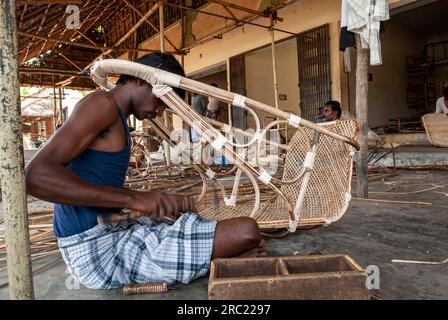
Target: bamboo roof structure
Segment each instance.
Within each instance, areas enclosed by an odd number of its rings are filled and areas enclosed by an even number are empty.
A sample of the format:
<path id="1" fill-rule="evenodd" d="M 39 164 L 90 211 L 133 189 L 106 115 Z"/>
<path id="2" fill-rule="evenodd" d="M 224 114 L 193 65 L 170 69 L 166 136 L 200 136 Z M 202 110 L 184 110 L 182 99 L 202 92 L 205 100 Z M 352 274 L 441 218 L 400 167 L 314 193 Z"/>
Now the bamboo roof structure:
<path id="1" fill-rule="evenodd" d="M 96 60 L 104 58 L 118 58 L 132 60 L 146 53 L 160 50 L 158 41 L 151 41 L 159 37 L 159 1 L 146 0 L 18 0 L 17 17 L 19 44 L 19 65 L 21 85 L 49 87 L 58 86 L 75 89 L 93 89 L 97 87 L 87 74 L 81 72 L 90 67 Z M 165 50 L 179 56 L 188 54 L 190 48 L 220 37 L 224 33 L 246 24 L 253 24 L 268 29 L 270 15 L 277 10 L 295 1 L 287 0 L 268 1 L 264 0 L 239 0 L 235 1 L 211 0 L 164 0 L 163 5 L 163 16 L 166 46 Z M 68 5 L 79 7 L 79 28 L 67 28 L 67 19 L 73 14 Z M 260 16 L 267 17 L 266 24 L 260 25 L 251 21 Z M 282 20 L 274 14 L 275 19 Z"/>

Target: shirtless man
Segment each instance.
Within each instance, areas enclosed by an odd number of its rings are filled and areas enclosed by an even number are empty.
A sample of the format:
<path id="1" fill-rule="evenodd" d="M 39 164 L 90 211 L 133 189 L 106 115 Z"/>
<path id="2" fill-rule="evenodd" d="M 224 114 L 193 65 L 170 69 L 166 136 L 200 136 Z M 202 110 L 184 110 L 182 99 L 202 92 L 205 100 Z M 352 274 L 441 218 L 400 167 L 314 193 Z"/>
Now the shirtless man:
<path id="1" fill-rule="evenodd" d="M 72 115 L 36 155 L 26 168 L 26 184 L 28 193 L 41 199 L 55 203 L 54 216 L 54 230 L 63 257 L 71 273 L 86 287 L 97 289 L 111 289 L 134 283 L 163 282 L 170 284 L 177 282 L 187 283 L 208 273 L 211 259 L 221 257 L 250 256 L 266 256 L 266 247 L 257 224 L 254 220 L 244 217 L 217 222 L 204 220 L 192 212 L 184 212 L 185 197 L 156 190 L 140 192 L 122 188 L 130 156 L 130 135 L 126 120 L 131 114 L 140 120 L 161 116 L 166 106 L 152 92 L 151 85 L 140 79 L 125 75 L 121 75 L 115 88 L 109 92 L 99 91 L 86 96 L 77 105 Z M 160 53 L 153 53 L 139 58 L 137 62 L 184 76 L 184 70 L 173 56 Z M 123 207 L 144 213 L 145 217 L 132 221 L 101 223 L 101 218 L 120 212 Z M 178 218 L 174 223 L 168 222 L 166 218 Z M 175 89 L 179 95 L 184 96 L 183 90 Z"/>

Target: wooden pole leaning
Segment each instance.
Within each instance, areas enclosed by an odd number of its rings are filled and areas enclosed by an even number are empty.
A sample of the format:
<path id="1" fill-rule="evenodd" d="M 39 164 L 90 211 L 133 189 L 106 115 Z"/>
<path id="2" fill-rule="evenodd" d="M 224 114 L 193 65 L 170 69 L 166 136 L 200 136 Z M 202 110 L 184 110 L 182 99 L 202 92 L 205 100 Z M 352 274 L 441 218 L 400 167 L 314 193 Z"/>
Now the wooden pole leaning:
<path id="1" fill-rule="evenodd" d="M 34 299 L 32 272 L 30 254 L 30 245 L 27 204 L 25 182 L 23 144 L 22 140 L 19 72 L 18 67 L 18 42 L 16 20 L 16 0 L 2 0 L 0 7 L 0 63 L 2 71 L 0 75 L 0 91 L 2 95 L 0 102 L 0 175 L 4 213 L 5 237 L 9 287 L 9 295 L 12 300 L 30 300 Z"/>

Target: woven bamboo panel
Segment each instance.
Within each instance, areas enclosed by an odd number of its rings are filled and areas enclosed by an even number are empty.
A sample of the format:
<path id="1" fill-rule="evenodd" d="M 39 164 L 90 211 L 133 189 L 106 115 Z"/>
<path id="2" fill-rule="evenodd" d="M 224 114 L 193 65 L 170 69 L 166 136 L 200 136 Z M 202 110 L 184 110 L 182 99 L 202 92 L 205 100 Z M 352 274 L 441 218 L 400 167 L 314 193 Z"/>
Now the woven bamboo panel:
<path id="1" fill-rule="evenodd" d="M 305 197 L 305 200 L 298 225 L 305 226 L 320 225 L 326 223 L 330 223 L 340 219 L 347 209 L 350 199 L 352 168 L 352 150 L 348 145 L 325 135 L 321 135 L 316 155 L 316 160 Z M 208 220 L 220 220 L 242 216 L 249 216 L 254 205 L 254 199 L 247 199 L 241 200 L 234 206 L 226 206 L 220 195 L 210 196 L 199 205 L 199 214 Z M 282 228 L 287 227 L 289 219 L 289 213 L 284 199 L 276 195 L 262 199 L 260 207 L 255 217 L 261 228 Z M 305 129 L 306 137 L 299 131 L 294 135 L 289 144 L 290 149 L 286 157 L 283 177 L 283 181 L 292 180 L 301 170 L 307 151 L 305 139 L 312 139 L 313 130 Z M 358 126 L 355 120 L 347 120 L 324 124 L 327 128 L 339 134 L 356 139 L 358 132 Z M 281 190 L 293 207 L 300 191 L 302 179 L 290 185 L 282 185 Z"/>
<path id="2" fill-rule="evenodd" d="M 441 113 L 432 113 L 426 115 L 422 117 L 422 121 L 425 128 L 428 139 L 433 145 L 443 147 L 448 147 L 448 115 Z"/>

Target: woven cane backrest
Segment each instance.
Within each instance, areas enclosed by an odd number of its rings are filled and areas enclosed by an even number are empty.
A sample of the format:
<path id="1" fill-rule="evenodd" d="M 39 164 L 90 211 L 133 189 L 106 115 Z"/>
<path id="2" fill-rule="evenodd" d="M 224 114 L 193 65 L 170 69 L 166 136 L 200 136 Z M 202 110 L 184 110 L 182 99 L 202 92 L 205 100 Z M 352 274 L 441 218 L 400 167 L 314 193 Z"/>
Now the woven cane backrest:
<path id="1" fill-rule="evenodd" d="M 305 197 L 304 205 L 300 214 L 301 219 L 309 219 L 324 218 L 329 222 L 337 220 L 345 213 L 350 199 L 349 197 L 351 188 L 352 166 L 352 159 L 353 149 L 346 144 L 325 135 L 320 135 L 315 162 Z M 289 144 L 290 149 L 285 160 L 285 166 L 283 180 L 290 180 L 294 178 L 301 169 L 307 151 L 305 139 L 312 139 L 313 131 L 305 128 L 306 138 L 299 130 L 293 137 Z M 357 123 L 354 119 L 334 122 L 324 125 L 329 129 L 335 132 L 352 138 L 356 137 L 358 130 Z M 291 185 L 283 185 L 281 190 L 291 203 L 295 204 L 303 178 Z"/>

